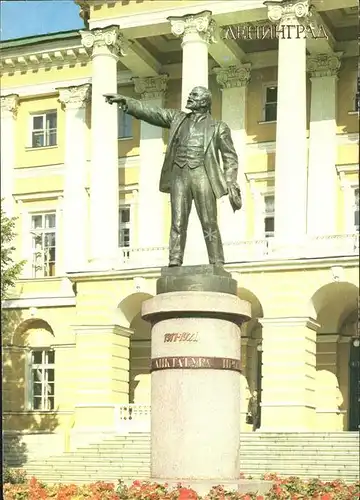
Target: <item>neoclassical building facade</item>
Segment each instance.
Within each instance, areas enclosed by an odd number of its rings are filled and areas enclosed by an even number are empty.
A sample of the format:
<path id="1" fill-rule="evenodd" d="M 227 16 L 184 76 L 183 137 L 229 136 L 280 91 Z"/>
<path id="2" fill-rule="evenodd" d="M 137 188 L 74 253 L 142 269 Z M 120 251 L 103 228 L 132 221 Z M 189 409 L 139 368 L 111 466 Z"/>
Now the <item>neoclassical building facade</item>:
<path id="1" fill-rule="evenodd" d="M 6 432 L 41 436 L 61 450 L 66 435 L 75 440 L 88 434 L 148 429 L 150 410 L 150 327 L 140 316 L 142 302 L 156 294 L 156 280 L 167 261 L 169 222 L 169 198 L 157 190 L 168 132 L 129 117 L 105 102 L 104 94 L 120 92 L 155 106 L 183 108 L 189 91 L 198 84 L 211 88 L 213 96 L 212 115 L 228 123 L 239 158 L 239 182 L 244 196 L 244 209 L 234 215 L 226 198 L 219 201 L 219 216 L 227 268 L 239 284 L 238 296 L 252 303 L 252 319 L 242 330 L 241 426 L 244 431 L 253 430 L 245 421 L 249 396 L 255 390 L 260 395 L 261 431 L 345 431 L 359 428 L 358 240 L 359 220 L 357 74 L 357 3 L 349 0 L 297 1 L 183 1 L 97 2 L 77 0 L 85 29 L 1 42 L 1 195 L 6 214 L 16 217 L 16 259 L 26 260 L 21 277 L 3 305 L 7 322 L 3 337 L 3 407 Z M 197 217 L 192 213 L 184 265 L 206 263 L 206 254 Z"/>

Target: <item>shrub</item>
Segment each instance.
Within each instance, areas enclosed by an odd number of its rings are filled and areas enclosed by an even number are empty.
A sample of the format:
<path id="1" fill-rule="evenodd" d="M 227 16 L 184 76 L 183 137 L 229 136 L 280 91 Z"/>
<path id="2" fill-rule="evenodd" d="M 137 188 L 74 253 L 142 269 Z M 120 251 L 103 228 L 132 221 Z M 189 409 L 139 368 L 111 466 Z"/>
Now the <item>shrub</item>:
<path id="1" fill-rule="evenodd" d="M 26 475 L 26 471 L 19 469 L 13 469 L 9 467 L 6 463 L 3 467 L 3 483 L 18 484 L 23 484 L 27 482 Z"/>
<path id="2" fill-rule="evenodd" d="M 171 489 L 164 485 L 148 482 L 135 481 L 129 488 L 120 481 L 117 489 L 113 483 L 98 482 L 88 485 L 79 486 L 75 485 L 45 485 L 33 478 L 25 483 L 19 484 L 4 483 L 4 500 L 147 500 L 353 500 L 360 499 L 360 482 L 350 485 L 338 480 L 330 482 L 323 482 L 316 479 L 308 481 L 304 481 L 296 477 L 284 478 L 284 479 L 272 474 L 264 476 L 264 479 L 272 480 L 274 484 L 270 492 L 264 496 L 253 493 L 242 494 L 225 490 L 220 486 L 213 487 L 207 495 L 201 497 L 193 490 L 180 485 Z"/>

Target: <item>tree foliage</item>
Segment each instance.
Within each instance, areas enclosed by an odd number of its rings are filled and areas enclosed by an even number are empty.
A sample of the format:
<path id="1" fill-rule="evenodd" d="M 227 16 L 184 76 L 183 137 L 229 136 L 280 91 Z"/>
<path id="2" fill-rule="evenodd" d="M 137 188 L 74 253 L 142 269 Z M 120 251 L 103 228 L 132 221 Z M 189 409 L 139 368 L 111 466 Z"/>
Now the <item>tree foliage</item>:
<path id="1" fill-rule="evenodd" d="M 9 289 L 14 286 L 16 280 L 21 272 L 25 261 L 23 261 L 16 263 L 13 259 L 13 253 L 16 249 L 14 245 L 14 239 L 16 235 L 15 230 L 15 223 L 16 219 L 7 217 L 1 206 L 1 301 L 5 300 Z"/>

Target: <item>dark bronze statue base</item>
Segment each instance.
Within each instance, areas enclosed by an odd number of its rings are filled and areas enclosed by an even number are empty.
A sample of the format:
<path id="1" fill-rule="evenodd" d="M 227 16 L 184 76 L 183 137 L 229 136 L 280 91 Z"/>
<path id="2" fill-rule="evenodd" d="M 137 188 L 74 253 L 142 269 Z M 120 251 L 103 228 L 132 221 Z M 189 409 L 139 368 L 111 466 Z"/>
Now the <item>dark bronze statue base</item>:
<path id="1" fill-rule="evenodd" d="M 161 271 L 161 276 L 157 281 L 157 295 L 170 292 L 189 291 L 204 291 L 224 293 L 237 295 L 237 284 L 236 280 L 232 279 L 231 274 L 222 267 L 209 264 L 207 265 L 181 266 L 177 267 L 164 267 Z"/>

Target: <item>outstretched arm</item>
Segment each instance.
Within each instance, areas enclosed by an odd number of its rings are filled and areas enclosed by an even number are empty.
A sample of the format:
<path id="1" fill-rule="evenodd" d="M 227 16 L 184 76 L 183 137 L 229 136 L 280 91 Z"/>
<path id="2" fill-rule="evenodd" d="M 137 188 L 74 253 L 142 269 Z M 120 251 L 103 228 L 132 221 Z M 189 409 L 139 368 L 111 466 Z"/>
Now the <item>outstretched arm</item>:
<path id="1" fill-rule="evenodd" d="M 124 112 L 140 120 L 142 120 L 150 124 L 164 128 L 170 128 L 172 122 L 176 116 L 180 112 L 179 110 L 156 107 L 149 106 L 136 99 L 135 99 L 120 95 L 108 94 L 104 96 L 109 104 L 118 103 Z"/>

